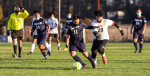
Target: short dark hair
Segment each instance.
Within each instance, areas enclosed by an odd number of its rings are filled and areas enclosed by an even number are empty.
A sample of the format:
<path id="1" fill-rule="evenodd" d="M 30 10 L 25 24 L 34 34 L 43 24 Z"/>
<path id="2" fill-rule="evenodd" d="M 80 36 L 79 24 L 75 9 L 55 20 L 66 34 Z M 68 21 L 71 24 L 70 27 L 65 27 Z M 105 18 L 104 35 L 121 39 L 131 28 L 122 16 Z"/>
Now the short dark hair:
<path id="1" fill-rule="evenodd" d="M 93 13 L 97 16 L 101 16 L 100 17 L 104 16 L 104 11 L 102 10 L 97 10 Z"/>
<path id="2" fill-rule="evenodd" d="M 39 13 L 41 16 L 41 14 L 40 10 L 34 10 L 33 12 L 34 14 Z"/>
<path id="3" fill-rule="evenodd" d="M 80 16 L 78 15 L 73 15 L 73 20 L 78 19 L 80 19 Z"/>
<path id="4" fill-rule="evenodd" d="M 49 12 L 49 16 L 51 16 L 53 13 L 55 17 L 56 13 L 55 11 L 51 11 L 53 12 Z"/>
<path id="5" fill-rule="evenodd" d="M 67 12 L 67 14 L 71 13 L 72 12 Z"/>

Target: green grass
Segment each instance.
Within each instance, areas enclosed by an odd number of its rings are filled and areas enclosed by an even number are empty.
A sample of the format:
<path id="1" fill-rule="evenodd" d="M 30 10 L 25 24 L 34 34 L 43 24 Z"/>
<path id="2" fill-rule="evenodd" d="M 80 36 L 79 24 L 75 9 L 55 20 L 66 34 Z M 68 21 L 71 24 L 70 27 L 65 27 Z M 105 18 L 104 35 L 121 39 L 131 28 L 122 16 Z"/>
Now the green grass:
<path id="1" fill-rule="evenodd" d="M 150 52 L 149 48 L 150 44 L 148 43 L 144 43 L 143 50 L 143 52 L 141 53 L 132 53 L 135 51 L 133 45 L 133 43 L 108 43 L 105 49 L 105 51 L 107 58 L 108 62 L 105 66 L 102 61 L 100 54 L 97 55 L 98 61 L 98 67 L 97 69 L 93 69 L 90 63 L 82 54 L 78 52 L 77 55 L 90 67 L 84 70 L 79 70 L 73 69 L 73 63 L 75 62 L 71 56 L 70 55 L 68 51 L 63 51 L 63 50 L 58 51 L 57 49 L 57 45 L 56 43 L 52 43 L 52 54 L 53 55 L 49 56 L 49 60 L 45 60 L 37 46 L 36 47 L 33 55 L 28 55 L 26 54 L 30 52 L 30 49 L 31 43 L 27 43 L 25 42 L 23 43 L 22 58 L 14 58 L 12 57 L 13 51 L 12 44 L 10 43 L 0 43 L 0 76 L 150 76 Z M 89 53 L 91 54 L 90 48 L 91 50 L 92 43 L 86 43 L 86 46 Z M 61 43 L 61 49 L 63 49 L 65 47 L 65 43 Z"/>

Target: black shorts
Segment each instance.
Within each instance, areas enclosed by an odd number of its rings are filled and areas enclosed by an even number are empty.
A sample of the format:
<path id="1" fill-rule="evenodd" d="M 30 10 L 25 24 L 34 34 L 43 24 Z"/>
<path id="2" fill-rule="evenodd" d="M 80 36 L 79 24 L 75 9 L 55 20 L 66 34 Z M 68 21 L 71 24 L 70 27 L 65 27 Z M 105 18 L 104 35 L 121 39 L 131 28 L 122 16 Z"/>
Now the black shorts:
<path id="1" fill-rule="evenodd" d="M 23 39 L 23 30 L 22 29 L 20 30 L 13 30 L 11 31 L 11 35 L 12 39 L 16 39 L 21 40 Z"/>
<path id="2" fill-rule="evenodd" d="M 92 51 L 93 51 L 97 50 L 101 47 L 105 48 L 106 44 L 107 46 L 108 40 L 94 40 L 93 43 L 91 50 Z"/>
<path id="3" fill-rule="evenodd" d="M 34 34 L 33 39 L 37 39 L 37 35 L 35 35 Z"/>
<path id="4" fill-rule="evenodd" d="M 49 38 L 50 37 L 54 36 L 55 38 L 59 37 L 58 34 L 49 34 Z"/>

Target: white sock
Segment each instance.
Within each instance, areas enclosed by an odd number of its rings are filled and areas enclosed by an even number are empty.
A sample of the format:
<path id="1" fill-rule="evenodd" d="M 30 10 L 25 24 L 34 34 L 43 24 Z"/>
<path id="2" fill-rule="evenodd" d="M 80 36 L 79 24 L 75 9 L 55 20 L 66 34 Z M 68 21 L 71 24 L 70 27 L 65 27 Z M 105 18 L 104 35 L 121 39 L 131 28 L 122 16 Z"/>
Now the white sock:
<path id="1" fill-rule="evenodd" d="M 45 45 L 45 47 L 47 47 L 48 49 L 49 46 L 47 42 Z"/>
<path id="2" fill-rule="evenodd" d="M 105 51 L 103 55 L 102 53 L 102 57 L 105 57 Z"/>
<path id="3" fill-rule="evenodd" d="M 36 45 L 32 43 L 31 48 L 31 52 L 33 53 L 35 46 Z"/>
<path id="4" fill-rule="evenodd" d="M 49 47 L 48 50 L 51 51 L 51 44 L 48 44 Z"/>
<path id="5" fill-rule="evenodd" d="M 60 47 L 60 43 L 56 44 L 59 46 L 57 47 Z"/>

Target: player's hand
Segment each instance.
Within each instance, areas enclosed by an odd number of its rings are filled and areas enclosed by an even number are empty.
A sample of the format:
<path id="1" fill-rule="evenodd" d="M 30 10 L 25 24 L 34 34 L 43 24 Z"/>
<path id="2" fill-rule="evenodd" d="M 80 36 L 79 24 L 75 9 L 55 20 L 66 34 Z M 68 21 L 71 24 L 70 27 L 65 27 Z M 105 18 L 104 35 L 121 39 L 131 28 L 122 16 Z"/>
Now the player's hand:
<path id="1" fill-rule="evenodd" d="M 7 31 L 7 36 L 11 35 L 10 34 L 10 31 Z"/>
<path id="2" fill-rule="evenodd" d="M 23 6 L 20 6 L 19 5 L 20 9 L 24 10 Z"/>
<path id="3" fill-rule="evenodd" d="M 145 31 L 143 31 L 142 34 L 145 34 Z"/>
<path id="4" fill-rule="evenodd" d="M 48 30 L 47 32 L 48 36 L 50 34 Z"/>
<path id="5" fill-rule="evenodd" d="M 121 35 L 123 36 L 124 35 L 124 31 L 122 30 L 120 30 Z"/>
<path id="6" fill-rule="evenodd" d="M 28 34 L 31 33 L 31 29 L 29 32 L 28 30 Z"/>
<path id="7" fill-rule="evenodd" d="M 132 30 L 130 30 L 131 35 L 132 34 Z"/>

